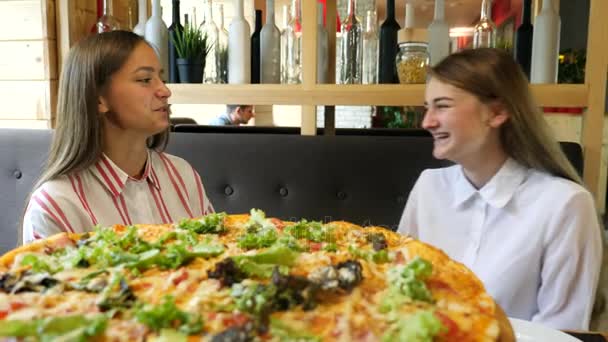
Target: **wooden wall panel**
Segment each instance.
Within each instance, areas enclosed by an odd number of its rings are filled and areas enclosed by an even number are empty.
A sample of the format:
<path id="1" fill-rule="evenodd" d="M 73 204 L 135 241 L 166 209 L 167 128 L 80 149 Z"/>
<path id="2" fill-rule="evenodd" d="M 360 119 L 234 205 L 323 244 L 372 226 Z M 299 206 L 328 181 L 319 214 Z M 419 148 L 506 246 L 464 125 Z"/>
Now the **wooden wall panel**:
<path id="1" fill-rule="evenodd" d="M 42 22 L 42 17 L 41 0 L 23 0 L 19 1 L 0 1 L 0 21 L 2 29 L 0 29 L 0 41 L 15 40 L 45 39 L 45 34 Z"/>
<path id="2" fill-rule="evenodd" d="M 49 120 L 54 112 L 56 107 L 57 97 L 57 81 L 0 81 L 0 92 L 2 99 L 2 109 L 0 112 L 0 119 L 20 120 L 24 119 L 33 120 L 40 120 L 44 119 Z"/>
<path id="3" fill-rule="evenodd" d="M 46 80 L 57 79 L 56 58 L 56 45 L 55 41 L 43 40 L 35 40 L 33 41 L 0 41 L 0 51 L 7 52 L 0 54 L 0 79 L 5 80 Z"/>

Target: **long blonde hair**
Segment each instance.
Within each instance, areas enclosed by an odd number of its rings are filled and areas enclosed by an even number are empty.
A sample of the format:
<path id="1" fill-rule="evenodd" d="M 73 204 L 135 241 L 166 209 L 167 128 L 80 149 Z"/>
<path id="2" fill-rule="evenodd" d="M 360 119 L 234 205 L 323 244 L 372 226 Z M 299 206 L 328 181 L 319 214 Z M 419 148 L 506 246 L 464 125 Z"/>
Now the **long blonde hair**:
<path id="1" fill-rule="evenodd" d="M 46 165 L 32 192 L 48 181 L 64 175 L 68 175 L 86 169 L 98 161 L 102 153 L 104 132 L 103 118 L 98 111 L 98 99 L 107 89 L 111 80 L 111 76 L 123 66 L 136 47 L 140 44 L 147 44 L 143 38 L 129 31 L 113 31 L 87 37 L 72 48 L 63 67 L 59 83 L 56 125 Z M 169 129 L 149 138 L 147 142 L 148 147 L 160 151 L 164 150 L 168 142 Z M 31 192 L 26 201 L 26 207 L 31 197 Z"/>
<path id="2" fill-rule="evenodd" d="M 473 94 L 483 103 L 488 104 L 499 102 L 509 114 L 509 119 L 501 126 L 500 139 L 505 152 L 512 158 L 524 166 L 537 169 L 582 184 L 582 180 L 564 154 L 535 102 L 531 93 L 527 79 L 512 56 L 501 50 L 488 48 L 464 50 L 448 56 L 430 70 L 430 76 Z"/>

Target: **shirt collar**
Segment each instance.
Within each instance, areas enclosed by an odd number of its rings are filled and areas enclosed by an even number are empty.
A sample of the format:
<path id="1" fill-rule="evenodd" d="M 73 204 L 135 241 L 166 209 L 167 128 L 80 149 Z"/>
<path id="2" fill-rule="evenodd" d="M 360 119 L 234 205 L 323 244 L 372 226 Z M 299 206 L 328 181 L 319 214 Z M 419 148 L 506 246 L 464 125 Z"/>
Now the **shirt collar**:
<path id="1" fill-rule="evenodd" d="M 127 181 L 139 181 L 136 179 L 131 177 L 121 169 L 108 157 L 103 153 L 100 158 L 91 168 L 92 173 L 96 176 L 102 185 L 115 197 L 119 196 L 125 188 Z M 144 171 L 141 180 L 145 179 L 160 191 L 160 185 L 154 171 L 150 152 L 149 150 Z"/>
<path id="2" fill-rule="evenodd" d="M 527 175 L 528 169 L 509 157 L 496 174 L 481 189 L 477 190 L 469 181 L 464 174 L 462 167 L 459 167 L 458 175 L 455 184 L 454 206 L 456 207 L 467 201 L 475 194 L 479 194 L 484 201 L 496 208 L 502 208 L 508 203 L 515 193 L 520 185 L 525 179 Z"/>

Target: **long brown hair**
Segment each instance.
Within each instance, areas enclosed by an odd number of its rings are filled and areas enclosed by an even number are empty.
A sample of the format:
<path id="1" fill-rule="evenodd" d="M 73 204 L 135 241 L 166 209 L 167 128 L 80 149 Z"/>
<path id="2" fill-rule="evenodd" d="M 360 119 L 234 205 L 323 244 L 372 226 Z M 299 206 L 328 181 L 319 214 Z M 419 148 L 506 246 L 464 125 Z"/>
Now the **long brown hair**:
<path id="1" fill-rule="evenodd" d="M 72 48 L 64 64 L 59 83 L 56 125 L 46 165 L 32 192 L 48 181 L 66 175 L 86 169 L 98 161 L 102 153 L 104 132 L 104 126 L 102 117 L 98 111 L 98 99 L 107 89 L 111 80 L 111 76 L 121 68 L 135 49 L 140 44 L 147 44 L 143 38 L 129 31 L 113 31 L 87 37 Z M 150 137 L 147 142 L 148 147 L 160 151 L 164 150 L 168 142 L 169 129 Z M 31 193 L 27 200 L 26 207 L 31 197 Z"/>
<path id="2" fill-rule="evenodd" d="M 537 169 L 582 184 L 582 180 L 564 154 L 534 100 L 527 80 L 521 69 L 512 56 L 501 50 L 488 48 L 464 50 L 448 56 L 430 70 L 430 75 L 441 81 L 473 94 L 483 103 L 487 104 L 498 103 L 509 113 L 509 119 L 500 127 L 500 138 L 502 146 L 509 156 L 524 166 Z"/>

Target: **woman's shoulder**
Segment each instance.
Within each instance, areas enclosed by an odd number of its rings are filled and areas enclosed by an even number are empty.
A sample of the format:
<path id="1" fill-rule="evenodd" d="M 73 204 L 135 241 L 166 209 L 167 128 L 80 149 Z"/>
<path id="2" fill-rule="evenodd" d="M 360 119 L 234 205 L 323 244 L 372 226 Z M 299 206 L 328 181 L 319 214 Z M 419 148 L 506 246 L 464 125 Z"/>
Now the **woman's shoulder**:
<path id="1" fill-rule="evenodd" d="M 154 161 L 160 163 L 168 163 L 170 166 L 182 168 L 191 168 L 191 164 L 183 158 L 164 152 L 157 151 L 153 150 L 150 150 L 150 154 Z"/>
<path id="2" fill-rule="evenodd" d="M 417 182 L 422 183 L 430 183 L 438 185 L 442 185 L 446 183 L 452 183 L 459 175 L 461 168 L 458 164 L 446 167 L 440 168 L 426 169 L 422 171 Z"/>
<path id="3" fill-rule="evenodd" d="M 33 190 L 32 196 L 36 196 L 40 195 L 47 196 L 51 195 L 55 197 L 63 197 L 67 194 L 72 190 L 73 177 L 66 175 L 62 175 L 46 181 Z"/>
<path id="4" fill-rule="evenodd" d="M 550 174 L 544 171 L 536 170 L 531 170 L 527 183 L 530 188 L 533 192 L 543 193 L 550 198 L 557 200 L 559 199 L 565 202 L 569 201 L 573 198 L 588 198 L 592 199 L 592 195 L 585 187 L 578 183 L 562 177 Z"/>
<path id="5" fill-rule="evenodd" d="M 170 174 L 177 174 L 183 177 L 190 177 L 193 173 L 194 168 L 189 162 L 182 158 L 168 153 L 151 150 L 150 156 L 151 156 L 154 166 L 169 170 Z"/>

